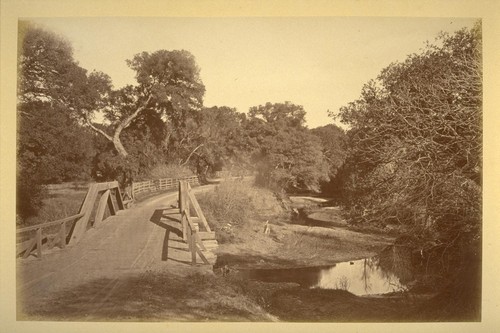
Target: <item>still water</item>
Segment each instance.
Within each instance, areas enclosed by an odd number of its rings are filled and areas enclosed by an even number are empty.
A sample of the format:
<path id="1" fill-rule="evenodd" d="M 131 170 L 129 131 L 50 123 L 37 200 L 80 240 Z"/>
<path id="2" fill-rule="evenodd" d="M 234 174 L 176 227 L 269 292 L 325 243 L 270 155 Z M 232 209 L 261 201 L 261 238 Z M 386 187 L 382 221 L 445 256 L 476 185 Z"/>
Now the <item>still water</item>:
<path id="1" fill-rule="evenodd" d="M 267 282 L 290 282 L 297 283 L 306 288 L 333 289 L 339 289 L 346 290 L 358 296 L 380 294 L 406 290 L 405 284 L 412 280 L 412 275 L 411 268 L 406 261 L 402 261 L 400 256 L 395 254 L 396 252 L 391 250 L 391 256 L 380 256 L 364 259 L 339 263 L 329 266 L 286 269 L 265 269 L 241 270 L 240 274 L 249 279 L 257 280 Z"/>
<path id="2" fill-rule="evenodd" d="M 364 259 L 354 261 L 341 263 L 326 269 L 322 269 L 319 273 L 318 282 L 310 287 L 325 289 L 343 289 L 360 296 L 363 295 L 382 294 L 397 291 L 405 290 L 405 286 L 401 283 L 399 278 L 392 273 L 384 270 L 378 265 L 374 264 L 375 259 Z"/>

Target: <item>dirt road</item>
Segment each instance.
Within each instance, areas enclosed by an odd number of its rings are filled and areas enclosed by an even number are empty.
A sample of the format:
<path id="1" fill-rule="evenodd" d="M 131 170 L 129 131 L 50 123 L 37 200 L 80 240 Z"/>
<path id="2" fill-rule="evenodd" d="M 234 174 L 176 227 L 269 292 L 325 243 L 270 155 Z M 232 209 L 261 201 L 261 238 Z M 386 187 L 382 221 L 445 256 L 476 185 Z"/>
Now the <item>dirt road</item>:
<path id="1" fill-rule="evenodd" d="M 185 252 L 186 245 L 180 242 L 167 244 L 170 232 L 161 225 L 154 222 L 152 216 L 159 210 L 165 209 L 176 203 L 178 193 L 176 192 L 159 195 L 140 203 L 125 211 L 121 211 L 115 216 L 110 217 L 97 227 L 90 229 L 79 243 L 64 250 L 56 250 L 49 252 L 40 260 L 33 258 L 17 261 L 17 279 L 18 319 L 22 320 L 27 313 L 37 312 L 37 309 L 43 308 L 45 303 L 60 293 L 77 289 L 82 286 L 93 286 L 85 289 L 85 295 L 75 295 L 79 300 L 78 305 L 83 315 L 90 316 L 99 312 L 101 308 L 127 278 L 149 271 L 167 271 L 171 274 L 181 276 L 211 270 L 211 266 L 207 265 L 194 267 L 189 264 L 190 257 Z M 212 189 L 213 185 L 193 189 L 195 193 Z M 167 249 L 169 258 L 164 257 Z"/>

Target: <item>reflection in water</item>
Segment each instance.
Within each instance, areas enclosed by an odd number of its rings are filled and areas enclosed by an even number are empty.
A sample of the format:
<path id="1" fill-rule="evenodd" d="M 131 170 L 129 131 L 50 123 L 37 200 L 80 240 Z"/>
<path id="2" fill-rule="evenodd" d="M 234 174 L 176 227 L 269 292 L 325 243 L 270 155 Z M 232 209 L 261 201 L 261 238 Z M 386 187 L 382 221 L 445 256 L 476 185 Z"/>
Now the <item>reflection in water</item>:
<path id="1" fill-rule="evenodd" d="M 299 268 L 289 269 L 267 269 L 245 270 L 240 271 L 241 275 L 247 278 L 268 282 L 292 282 L 297 283 L 306 288 L 337 289 L 346 290 L 356 295 L 366 295 L 381 294 L 390 292 L 407 290 L 405 285 L 413 280 L 413 273 L 411 261 L 411 251 L 407 248 L 396 246 L 389 247 L 378 256 L 366 259 L 339 263 L 332 266 Z"/>
<path id="2" fill-rule="evenodd" d="M 371 258 L 366 259 L 340 263 L 333 267 L 319 271 L 319 281 L 313 288 L 330 289 L 340 289 L 347 290 L 356 295 L 364 295 L 379 294 L 404 290 L 404 285 L 401 284 L 399 278 L 392 273 L 383 270 L 378 264 L 378 258 Z"/>

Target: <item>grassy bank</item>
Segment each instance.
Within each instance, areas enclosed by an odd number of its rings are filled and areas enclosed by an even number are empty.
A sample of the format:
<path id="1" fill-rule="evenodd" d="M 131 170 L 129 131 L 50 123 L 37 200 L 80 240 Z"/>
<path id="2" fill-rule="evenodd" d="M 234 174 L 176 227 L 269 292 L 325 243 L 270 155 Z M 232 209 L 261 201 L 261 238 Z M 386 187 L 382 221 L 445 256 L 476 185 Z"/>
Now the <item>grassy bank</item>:
<path id="1" fill-rule="evenodd" d="M 232 266 L 238 268 L 246 267 L 261 268 L 278 268 L 304 266 L 321 266 L 343 261 L 368 257 L 374 255 L 392 242 L 392 238 L 359 233 L 340 228 L 309 227 L 292 223 L 290 211 L 285 210 L 275 195 L 267 189 L 252 186 L 252 184 L 238 181 L 230 181 L 222 184 L 214 191 L 199 196 L 199 200 L 210 224 L 214 226 L 220 243 L 217 255 L 219 264 Z M 268 234 L 265 232 L 267 223 Z"/>

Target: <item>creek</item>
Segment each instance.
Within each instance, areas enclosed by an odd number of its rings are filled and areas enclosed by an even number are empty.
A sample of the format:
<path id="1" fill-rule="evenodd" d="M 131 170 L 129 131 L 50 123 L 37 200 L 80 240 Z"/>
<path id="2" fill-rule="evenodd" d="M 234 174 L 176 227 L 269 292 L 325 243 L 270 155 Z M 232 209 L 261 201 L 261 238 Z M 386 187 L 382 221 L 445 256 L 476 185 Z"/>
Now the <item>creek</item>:
<path id="1" fill-rule="evenodd" d="M 414 280 L 416 268 L 415 261 L 410 248 L 398 245 L 390 245 L 374 256 L 363 258 L 346 245 L 346 251 L 353 251 L 352 261 L 336 262 L 334 258 L 330 260 L 326 257 L 322 261 L 326 265 L 318 266 L 293 266 L 293 256 L 290 261 L 290 266 L 272 267 L 267 268 L 247 266 L 238 268 L 232 268 L 233 273 L 244 279 L 259 281 L 269 283 L 291 283 L 298 284 L 302 289 L 337 290 L 345 290 L 357 296 L 380 295 L 390 293 L 407 291 Z M 320 207 L 328 201 L 322 198 L 300 197 L 293 197 L 292 202 L 292 207 L 296 213 L 288 223 L 328 229 L 344 230 L 348 224 L 341 217 L 338 207 Z M 233 267 L 238 265 L 236 258 L 229 256 L 220 256 L 215 267 Z M 343 243 L 343 239 L 332 237 L 332 242 Z M 345 239 L 346 244 L 349 244 L 349 239 Z M 315 244 L 305 243 L 311 246 Z M 324 256 L 328 256 L 327 251 Z"/>
<path id="2" fill-rule="evenodd" d="M 397 292 L 406 291 L 409 283 L 413 280 L 413 271 L 410 258 L 404 248 L 391 246 L 378 256 L 363 259 L 337 263 L 329 266 L 292 268 L 282 269 L 242 269 L 237 273 L 244 278 L 273 283 L 283 282 L 296 283 L 304 288 L 319 289 L 337 289 L 346 290 L 358 296 L 375 295 Z"/>

